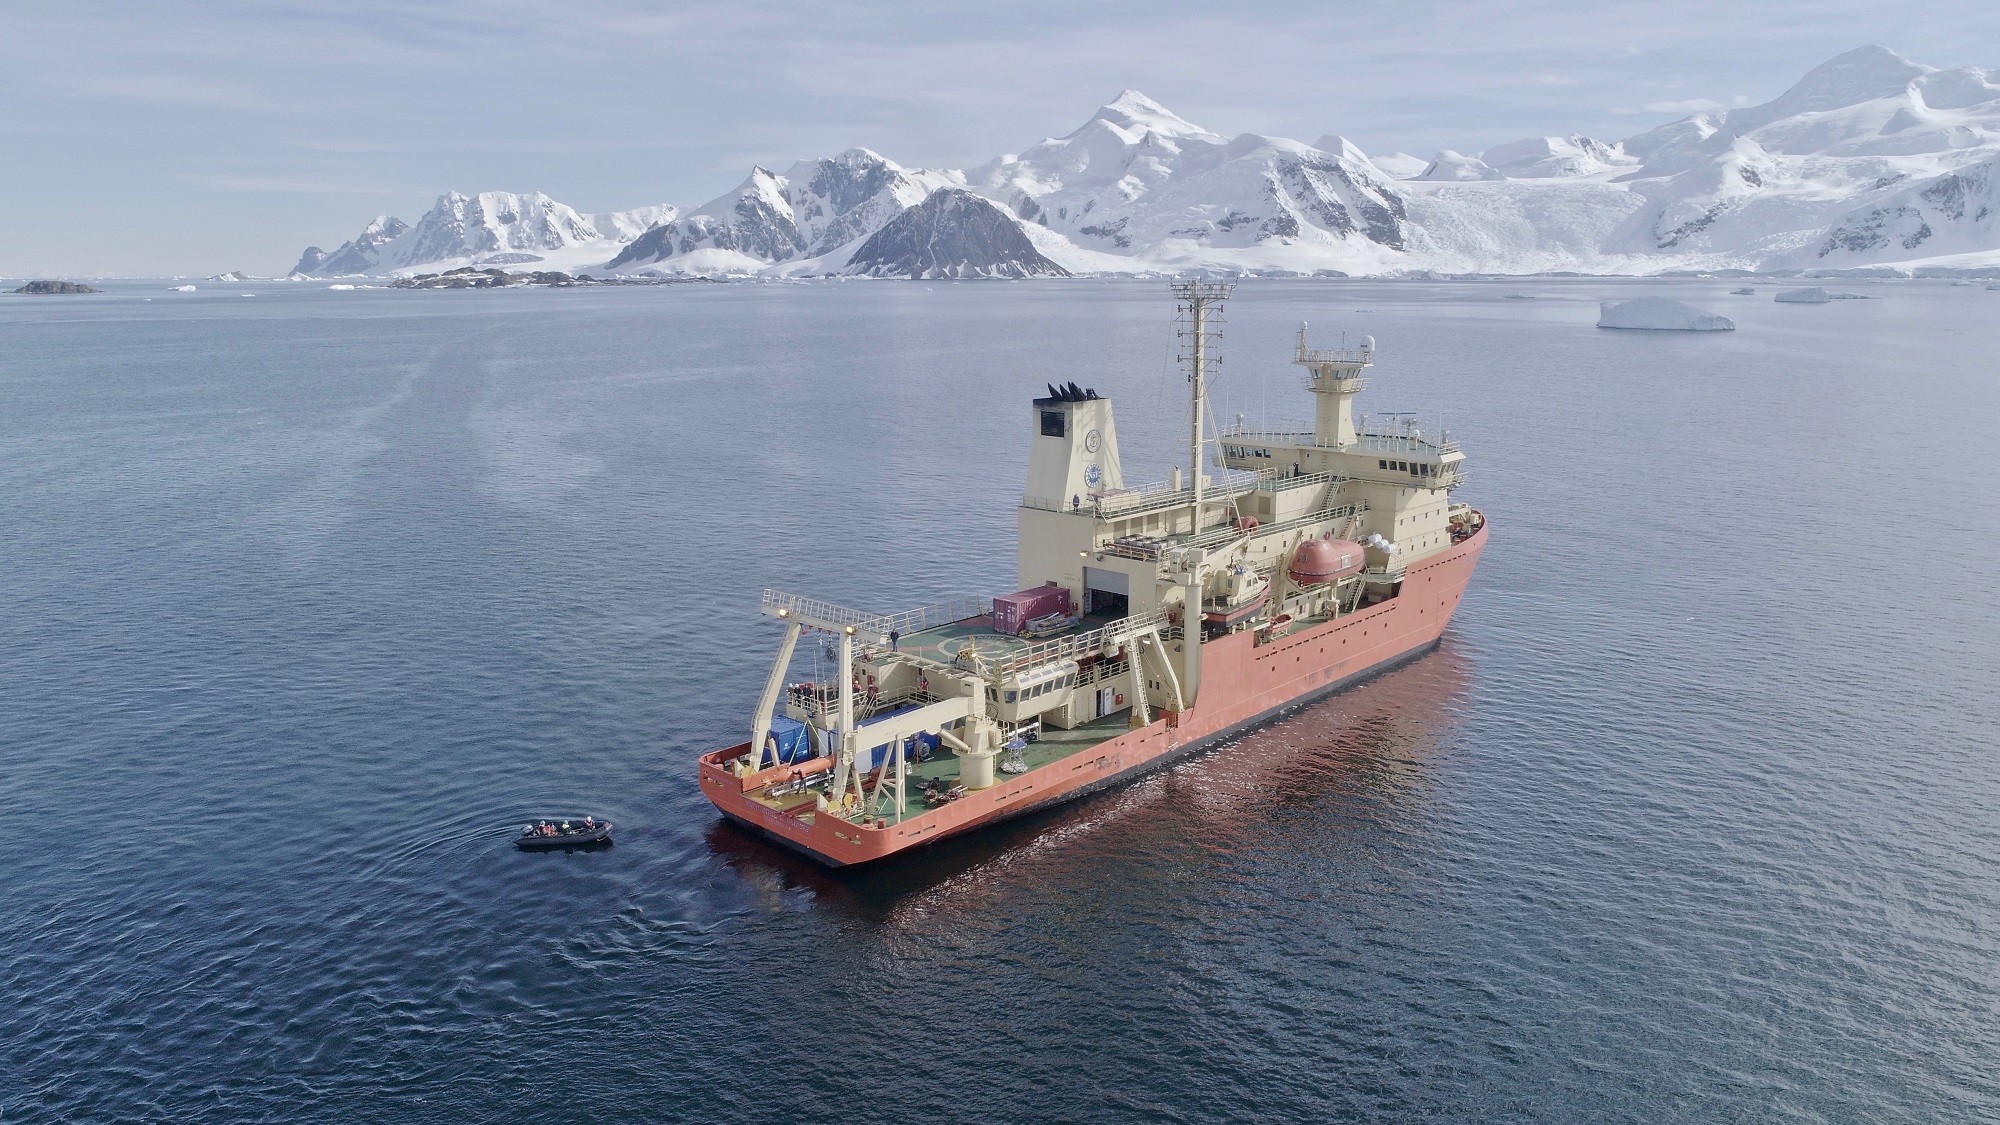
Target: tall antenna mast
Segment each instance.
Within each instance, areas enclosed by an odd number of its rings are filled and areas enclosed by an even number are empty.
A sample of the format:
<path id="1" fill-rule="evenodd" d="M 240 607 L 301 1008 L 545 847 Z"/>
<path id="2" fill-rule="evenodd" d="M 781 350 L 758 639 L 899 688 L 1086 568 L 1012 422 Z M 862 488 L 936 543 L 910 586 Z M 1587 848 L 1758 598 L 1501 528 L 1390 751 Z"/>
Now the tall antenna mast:
<path id="1" fill-rule="evenodd" d="M 1202 530 L 1203 510 L 1203 433 L 1209 366 L 1212 361 L 1213 344 L 1219 341 L 1221 320 L 1220 303 L 1230 297 L 1234 287 L 1232 283 L 1189 281 L 1174 281 L 1171 288 L 1179 304 L 1179 312 L 1189 318 L 1190 325 L 1179 334 L 1191 344 L 1181 357 L 1187 363 L 1191 394 L 1190 468 L 1192 473 L 1193 505 L 1192 532 Z"/>

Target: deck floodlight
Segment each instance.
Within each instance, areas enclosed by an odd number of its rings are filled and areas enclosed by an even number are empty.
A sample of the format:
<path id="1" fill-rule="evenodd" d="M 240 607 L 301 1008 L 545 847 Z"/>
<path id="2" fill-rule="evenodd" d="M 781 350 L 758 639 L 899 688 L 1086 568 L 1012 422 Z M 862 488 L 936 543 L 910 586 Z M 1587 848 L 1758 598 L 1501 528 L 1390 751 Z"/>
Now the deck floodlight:
<path id="1" fill-rule="evenodd" d="M 849 625 L 845 626 L 844 631 L 846 635 L 851 636 L 855 635 L 857 631 L 854 625 Z"/>
<path id="2" fill-rule="evenodd" d="M 776 612 L 776 616 L 782 619 L 788 618 L 790 612 L 788 607 L 780 607 Z"/>

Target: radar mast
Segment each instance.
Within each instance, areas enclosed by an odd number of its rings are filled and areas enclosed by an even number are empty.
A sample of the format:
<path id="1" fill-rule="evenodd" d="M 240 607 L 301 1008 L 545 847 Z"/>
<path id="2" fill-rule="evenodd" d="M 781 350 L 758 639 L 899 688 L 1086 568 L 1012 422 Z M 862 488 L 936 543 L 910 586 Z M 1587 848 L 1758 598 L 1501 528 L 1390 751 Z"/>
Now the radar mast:
<path id="1" fill-rule="evenodd" d="M 1180 358 L 1187 366 L 1191 400 L 1190 469 L 1192 476 L 1192 530 L 1198 534 L 1203 526 L 1204 480 L 1203 468 L 1204 420 L 1207 408 L 1207 388 L 1210 364 L 1215 362 L 1214 347 L 1221 335 L 1221 303 L 1233 293 L 1233 283 L 1192 281 L 1174 281 L 1172 290 L 1177 299 L 1180 314 L 1188 319 L 1188 326 L 1179 333 L 1189 345 Z"/>

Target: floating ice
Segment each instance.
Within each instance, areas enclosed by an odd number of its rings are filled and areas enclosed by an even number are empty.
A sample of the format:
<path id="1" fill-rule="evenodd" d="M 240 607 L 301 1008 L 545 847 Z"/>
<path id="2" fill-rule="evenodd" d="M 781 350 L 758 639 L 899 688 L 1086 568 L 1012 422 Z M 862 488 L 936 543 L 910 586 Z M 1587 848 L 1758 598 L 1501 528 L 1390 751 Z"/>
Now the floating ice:
<path id="1" fill-rule="evenodd" d="M 197 287 L 191 284 L 184 284 L 182 285 L 169 287 L 170 291 L 183 292 L 195 292 Z"/>
<path id="2" fill-rule="evenodd" d="M 1756 289 L 1749 287 L 1735 289 L 1731 291 L 1731 295 L 1755 295 Z"/>
<path id="3" fill-rule="evenodd" d="M 1779 292 L 1773 299 L 1779 303 L 1791 303 L 1816 304 L 1827 303 L 1834 298 L 1822 287 L 1810 287 Z"/>
<path id="4" fill-rule="evenodd" d="M 1728 318 L 1706 312 L 1680 301 L 1657 297 L 1644 297 L 1618 303 L 1601 302 L 1598 328 L 1684 331 L 1726 331 L 1735 329 L 1734 323 Z"/>
<path id="5" fill-rule="evenodd" d="M 353 290 L 357 287 L 352 284 L 336 283 L 328 286 L 328 290 Z"/>

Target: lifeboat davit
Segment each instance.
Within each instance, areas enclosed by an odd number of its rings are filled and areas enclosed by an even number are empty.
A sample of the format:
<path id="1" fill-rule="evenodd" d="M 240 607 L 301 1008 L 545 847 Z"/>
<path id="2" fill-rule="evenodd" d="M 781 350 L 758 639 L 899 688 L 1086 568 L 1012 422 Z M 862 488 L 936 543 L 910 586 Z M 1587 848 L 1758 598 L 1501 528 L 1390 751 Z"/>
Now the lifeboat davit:
<path id="1" fill-rule="evenodd" d="M 1342 539 L 1317 539 L 1303 542 L 1295 553 L 1288 572 L 1293 582 L 1301 586 L 1310 586 L 1336 581 L 1361 572 L 1366 564 L 1362 544 Z"/>
<path id="2" fill-rule="evenodd" d="M 1253 594 L 1241 602 L 1218 606 L 1203 613 L 1202 620 L 1208 626 L 1222 628 L 1232 627 L 1250 618 L 1265 606 L 1270 596 L 1270 589 L 1267 582 Z"/>

